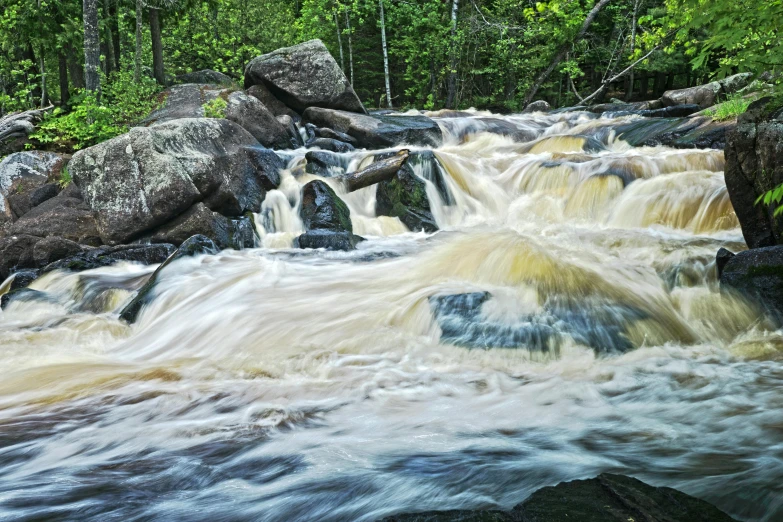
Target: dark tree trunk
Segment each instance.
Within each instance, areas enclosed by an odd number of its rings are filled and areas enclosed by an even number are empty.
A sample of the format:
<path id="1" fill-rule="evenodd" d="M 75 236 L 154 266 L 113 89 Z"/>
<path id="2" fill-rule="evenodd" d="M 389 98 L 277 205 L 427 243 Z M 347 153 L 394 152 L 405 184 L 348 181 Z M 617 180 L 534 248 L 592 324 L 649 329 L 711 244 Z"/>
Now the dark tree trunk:
<path id="1" fill-rule="evenodd" d="M 84 68 L 82 66 L 77 60 L 76 51 L 71 44 L 67 44 L 64 50 L 68 65 L 68 76 L 75 89 L 81 89 L 85 88 Z"/>
<path id="2" fill-rule="evenodd" d="M 109 29 L 111 33 L 113 52 L 113 62 L 114 70 L 120 71 L 121 51 L 119 24 L 117 2 L 119 0 L 111 0 L 108 5 L 109 13 Z"/>
<path id="3" fill-rule="evenodd" d="M 665 87 L 666 90 L 670 90 L 673 88 L 675 76 L 675 73 L 671 72 L 667 74 L 667 77 Z"/>
<path id="4" fill-rule="evenodd" d="M 85 61 L 85 83 L 88 90 L 96 92 L 100 92 L 100 78 L 99 74 L 100 62 L 100 39 L 98 19 L 98 4 L 97 0 L 83 0 L 84 49 Z"/>
<path id="5" fill-rule="evenodd" d="M 153 74 L 156 81 L 161 85 L 165 85 L 165 75 L 163 59 L 162 36 L 158 9 L 151 8 L 149 11 L 150 28 L 152 44 L 153 64 Z"/>
<path id="6" fill-rule="evenodd" d="M 64 106 L 68 104 L 70 96 L 69 90 L 68 73 L 68 66 L 67 59 L 63 51 L 60 51 L 58 55 L 59 81 L 60 94 L 61 102 L 61 106 Z"/>
<path id="7" fill-rule="evenodd" d="M 646 100 L 648 93 L 648 71 L 641 71 L 640 76 L 639 74 L 640 88 L 639 90 L 642 100 Z"/>
<path id="8" fill-rule="evenodd" d="M 29 61 L 30 65 L 25 68 L 25 75 L 28 85 L 32 86 L 30 103 L 33 105 L 37 105 L 42 96 L 41 85 L 38 81 L 33 86 L 33 79 L 38 73 L 38 69 L 36 65 L 36 58 L 32 44 L 28 42 L 26 46 L 23 48 L 22 55 L 23 59 Z"/>

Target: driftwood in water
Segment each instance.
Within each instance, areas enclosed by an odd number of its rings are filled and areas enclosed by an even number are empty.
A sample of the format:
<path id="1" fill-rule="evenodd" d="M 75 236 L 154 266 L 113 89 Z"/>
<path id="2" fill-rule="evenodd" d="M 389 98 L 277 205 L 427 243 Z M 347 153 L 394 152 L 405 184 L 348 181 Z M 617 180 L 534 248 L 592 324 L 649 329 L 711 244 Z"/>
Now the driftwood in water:
<path id="1" fill-rule="evenodd" d="M 346 175 L 343 179 L 348 192 L 352 192 L 388 179 L 392 178 L 402 167 L 409 157 L 409 150 L 403 149 L 394 156 L 389 158 L 374 162 L 367 167 L 359 171 Z"/>
<path id="2" fill-rule="evenodd" d="M 27 136 L 35 130 L 35 124 L 40 121 L 44 113 L 52 108 L 51 106 L 43 109 L 35 109 L 20 113 L 16 113 L 0 118 L 0 144 L 8 140 Z"/>

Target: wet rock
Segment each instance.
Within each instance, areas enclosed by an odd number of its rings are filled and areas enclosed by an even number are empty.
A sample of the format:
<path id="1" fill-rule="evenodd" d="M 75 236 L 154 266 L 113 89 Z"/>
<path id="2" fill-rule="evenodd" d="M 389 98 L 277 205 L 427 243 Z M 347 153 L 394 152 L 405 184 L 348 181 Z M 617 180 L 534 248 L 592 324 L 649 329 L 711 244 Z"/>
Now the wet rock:
<path id="1" fill-rule="evenodd" d="M 284 127 L 291 142 L 295 148 L 304 147 L 304 142 L 297 126 L 293 118 L 287 115 L 276 116 L 279 123 Z"/>
<path id="2" fill-rule="evenodd" d="M 51 263 L 64 258 L 76 255 L 84 251 L 84 247 L 73 241 L 68 240 L 61 237 L 49 237 L 43 239 L 35 244 L 33 248 L 33 260 L 36 266 L 43 267 Z"/>
<path id="3" fill-rule="evenodd" d="M 636 110 L 632 109 L 628 110 L 622 110 L 612 111 L 612 115 L 616 117 L 626 115 L 636 115 L 651 118 L 663 118 L 686 117 L 698 112 L 702 109 L 699 105 L 691 104 L 686 104 L 682 105 L 677 105 L 655 109 L 647 110 Z"/>
<path id="4" fill-rule="evenodd" d="M 783 145 L 783 110 L 768 97 L 759 100 L 751 104 L 746 112 L 738 118 L 737 128 L 727 134 L 727 141 L 725 149 L 725 181 L 733 207 L 739 220 L 745 240 L 749 248 L 755 248 L 780 244 L 783 231 L 783 218 L 773 216 L 775 208 L 755 203 L 759 196 L 772 189 L 783 182 L 783 161 L 780 150 Z"/>
<path id="5" fill-rule="evenodd" d="M 436 232 L 438 228 L 431 210 L 429 199 L 426 192 L 426 183 L 416 175 L 407 161 L 393 178 L 379 183 L 376 190 L 376 215 L 383 216 L 397 217 L 412 231 Z"/>
<path id="6" fill-rule="evenodd" d="M 720 96 L 734 93 L 747 85 L 752 78 L 752 74 L 748 73 L 743 73 L 731 76 L 719 81 L 711 82 L 707 84 L 683 89 L 666 91 L 661 98 L 661 100 L 665 106 L 695 104 L 702 108 L 706 108 L 712 106 L 718 101 Z"/>
<path id="7" fill-rule="evenodd" d="M 720 276 L 721 290 L 729 290 L 738 292 L 750 300 L 759 304 L 779 320 L 783 319 L 783 245 L 772 246 L 756 248 L 738 253 L 732 257 L 722 251 L 718 253 L 720 257 L 715 261 L 724 263 Z"/>
<path id="8" fill-rule="evenodd" d="M 547 101 L 541 100 L 537 100 L 539 101 L 534 101 L 529 104 L 522 112 L 523 114 L 527 113 L 540 112 L 547 112 L 552 108 Z"/>
<path id="9" fill-rule="evenodd" d="M 306 232 L 297 238 L 298 248 L 325 248 L 331 250 L 352 250 L 363 238 L 354 235 L 349 208 L 325 182 L 317 180 L 304 185 L 302 192 L 300 214 Z"/>
<path id="10" fill-rule="evenodd" d="M 322 177 L 338 177 L 345 174 L 345 167 L 340 157 L 333 153 L 325 151 L 308 151 L 305 156 L 306 161 L 305 172 Z"/>
<path id="11" fill-rule="evenodd" d="M 4 158 L 0 163 L 0 213 L 5 212 L 7 207 L 6 200 L 15 181 L 21 178 L 27 178 L 38 180 L 40 186 L 59 177 L 68 160 L 67 156 L 50 152 L 36 151 L 26 151 L 12 154 Z"/>
<path id="12" fill-rule="evenodd" d="M 230 77 L 220 72 L 208 69 L 177 75 L 175 81 L 179 84 L 203 84 L 222 85 L 229 86 L 233 84 L 234 80 Z"/>
<path id="13" fill-rule="evenodd" d="M 277 117 L 284 116 L 289 116 L 295 122 L 301 121 L 301 116 L 278 99 L 271 93 L 263 83 L 253 85 L 246 90 L 247 94 L 256 98 L 274 115 Z"/>
<path id="14" fill-rule="evenodd" d="M 727 134 L 735 125 L 731 122 L 718 122 L 706 117 L 694 116 L 687 118 L 665 118 L 637 120 L 616 127 L 617 136 L 633 146 L 654 146 L 663 145 L 678 148 L 711 148 L 720 149 L 724 147 Z"/>
<path id="15" fill-rule="evenodd" d="M 128 245 L 106 246 L 85 250 L 80 253 L 46 265 L 41 272 L 46 273 L 55 270 L 83 271 L 112 265 L 122 261 L 140 263 L 145 265 L 162 263 L 176 250 L 175 246 L 170 244 L 134 244 Z"/>
<path id="16" fill-rule="evenodd" d="M 265 147 L 280 149 L 288 149 L 294 146 L 287 129 L 275 117 L 258 99 L 243 92 L 233 92 L 228 97 L 225 118 L 236 123 L 245 129 Z"/>
<path id="17" fill-rule="evenodd" d="M 280 172 L 286 167 L 285 163 L 274 151 L 260 147 L 245 147 L 244 151 L 250 163 L 253 173 L 258 184 L 265 190 L 273 190 L 279 187 L 281 181 Z M 255 212 L 255 207 L 246 209 Z"/>
<path id="18" fill-rule="evenodd" d="M 39 237 L 28 235 L 17 235 L 0 239 L 0 281 L 4 280 L 12 273 L 20 269 L 31 268 L 35 268 L 33 253 L 34 246 L 42 239 Z"/>
<path id="19" fill-rule="evenodd" d="M 394 177 L 410 157 L 410 152 L 404 149 L 391 156 L 380 159 L 375 158 L 371 164 L 360 170 L 349 174 L 343 177 L 343 181 L 349 193 Z"/>
<path id="20" fill-rule="evenodd" d="M 154 231 L 148 239 L 153 243 L 167 243 L 179 246 L 192 236 L 199 235 L 207 237 L 221 249 L 233 248 L 234 249 L 253 248 L 255 243 L 252 228 L 243 223 L 247 218 L 231 219 L 212 211 L 204 203 L 198 203 L 187 211 Z"/>
<path id="21" fill-rule="evenodd" d="M 345 133 L 339 132 L 329 128 L 314 128 L 314 136 L 317 137 L 331 139 L 341 141 L 352 145 L 356 145 L 356 140 L 352 137 Z"/>
<path id="22" fill-rule="evenodd" d="M 258 172 L 259 165 L 269 161 L 273 152 L 261 152 L 260 144 L 243 127 L 224 119 L 181 119 L 146 128 L 140 127 L 132 128 L 128 133 L 78 152 L 68 166 L 74 180 L 81 189 L 86 203 L 95 214 L 97 229 L 105 244 L 125 243 L 171 220 L 201 200 L 212 210 L 227 216 L 240 216 L 247 210 L 258 211 L 265 195 Z"/>
<path id="23" fill-rule="evenodd" d="M 385 522 L 505 521 L 510 522 L 625 522 L 631 521 L 660 522 L 737 522 L 711 504 L 668 487 L 654 487 L 631 477 L 605 473 L 592 479 L 563 482 L 555 486 L 541 488 L 508 512 L 496 510 L 476 511 L 449 511 L 407 514 L 385 518 Z"/>
<path id="24" fill-rule="evenodd" d="M 41 271 L 36 269 L 24 269 L 26 270 L 21 270 L 13 274 L 14 278 L 9 289 L 9 292 L 15 290 L 27 287 L 41 275 Z"/>
<path id="25" fill-rule="evenodd" d="M 453 117 L 438 120 L 448 129 L 450 134 L 458 136 L 463 141 L 470 136 L 480 133 L 489 133 L 507 137 L 517 142 L 522 143 L 534 140 L 537 136 L 538 132 L 529 126 L 538 125 L 542 128 L 547 124 L 544 123 L 536 124 L 536 122 L 528 121 L 525 128 L 520 127 L 511 121 L 499 118 L 483 117 L 479 118 L 471 117 L 466 119 Z"/>
<path id="26" fill-rule="evenodd" d="M 356 146 L 362 148 L 387 148 L 402 144 L 437 147 L 443 142 L 442 133 L 437 123 L 433 120 L 425 116 L 379 115 L 368 115 L 313 107 L 306 110 L 303 115 L 303 120 L 318 127 L 327 127 L 349 135 L 356 140 Z"/>
<path id="27" fill-rule="evenodd" d="M 307 147 L 317 147 L 321 149 L 337 153 L 345 153 L 354 151 L 356 149 L 352 145 L 338 140 L 327 138 L 316 138 L 307 142 Z"/>
<path id="28" fill-rule="evenodd" d="M 31 209 L 10 226 L 8 230 L 10 234 L 23 234 L 42 237 L 60 237 L 81 244 L 96 246 L 101 244 L 93 213 L 89 207 L 78 196 L 78 188 L 60 192 L 57 196 L 47 200 Z"/>
<path id="29" fill-rule="evenodd" d="M 718 278 L 720 278 L 726 265 L 735 255 L 734 253 L 722 247 L 721 247 L 716 255 L 716 266 Z"/>
<path id="30" fill-rule="evenodd" d="M 245 68 L 245 89 L 257 84 L 263 84 L 275 97 L 294 110 L 301 113 L 309 107 L 321 107 L 362 113 L 366 112 L 361 102 L 337 63 L 320 40 L 312 40 L 292 47 L 279 49 L 251 60 Z"/>
<path id="31" fill-rule="evenodd" d="M 28 288 L 21 288 L 12 290 L 0 297 L 0 309 L 5 309 L 12 302 L 35 302 L 33 301 L 43 302 L 56 303 L 56 300 L 48 294 L 44 292 Z"/>
<path id="32" fill-rule="evenodd" d="M 214 242 L 207 237 L 200 235 L 195 235 L 182 242 L 178 249 L 169 256 L 155 271 L 129 304 L 125 306 L 119 315 L 120 318 L 131 324 L 135 322 L 143 306 L 149 303 L 152 299 L 152 292 L 162 271 L 173 262 L 184 257 L 190 257 L 203 254 L 212 255 L 216 254 L 220 250 Z"/>

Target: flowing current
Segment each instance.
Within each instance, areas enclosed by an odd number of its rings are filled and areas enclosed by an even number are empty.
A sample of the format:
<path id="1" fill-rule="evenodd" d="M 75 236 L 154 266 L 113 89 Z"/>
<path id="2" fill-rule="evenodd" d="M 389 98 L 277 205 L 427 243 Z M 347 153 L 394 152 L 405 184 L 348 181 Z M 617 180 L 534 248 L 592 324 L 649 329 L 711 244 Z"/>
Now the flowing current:
<path id="1" fill-rule="evenodd" d="M 435 114 L 446 143 L 434 151 L 437 163 L 418 164 L 440 232 L 412 233 L 396 218 L 374 216 L 376 186 L 348 194 L 334 178 L 324 178 L 348 204 L 356 233 L 368 239 L 350 253 L 292 249 L 303 227 L 297 213 L 301 186 L 315 178 L 303 169 L 304 149 L 290 153 L 280 188 L 269 193 L 257 218 L 260 248 L 178 260 L 161 273 L 154 299 L 130 327 L 117 314 L 155 268 L 126 263 L 81 273 L 55 272 L 31 284 L 49 295 L 46 300 L 12 302 L 0 316 L 0 520 L 157 520 L 372 521 L 394 513 L 438 509 L 512 507 L 538 488 L 610 470 L 706 499 L 741 520 L 783 521 L 783 337 L 754 305 L 720 293 L 713 259 L 720 246 L 735 251 L 746 248 L 724 184 L 722 151 L 633 148 L 615 136 L 615 127 L 629 119 L 578 114 L 501 116 Z M 438 311 L 466 293 L 484 298 L 472 309 Z M 342 157 L 350 172 L 371 161 L 372 152 L 359 151 Z M 499 128 L 516 132 L 517 141 L 490 131 Z"/>

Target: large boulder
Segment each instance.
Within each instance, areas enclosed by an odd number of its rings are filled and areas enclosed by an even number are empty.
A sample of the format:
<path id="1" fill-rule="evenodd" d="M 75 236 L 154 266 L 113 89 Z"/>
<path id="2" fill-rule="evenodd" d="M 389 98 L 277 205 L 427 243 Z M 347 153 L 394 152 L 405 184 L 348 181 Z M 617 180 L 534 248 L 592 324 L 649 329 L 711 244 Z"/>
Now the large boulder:
<path id="1" fill-rule="evenodd" d="M 238 91 L 228 95 L 225 117 L 243 127 L 265 147 L 281 149 L 289 149 L 295 146 L 289 135 L 287 128 L 278 121 L 274 114 L 267 109 L 258 99 L 243 92 Z"/>
<path id="2" fill-rule="evenodd" d="M 275 97 L 294 110 L 301 113 L 309 107 L 321 107 L 362 113 L 367 112 L 337 63 L 320 40 L 312 40 L 292 47 L 280 49 L 253 59 L 245 68 L 244 79 L 246 89 L 257 84 L 263 84 Z"/>
<path id="3" fill-rule="evenodd" d="M 148 239 L 153 243 L 164 243 L 179 246 L 187 239 L 195 235 L 201 235 L 209 238 L 221 249 L 231 248 L 236 249 L 250 248 L 254 247 L 255 240 L 252 226 L 245 217 L 238 219 L 231 219 L 211 210 L 202 203 L 198 203 L 190 209 L 173 220 L 159 227 Z"/>
<path id="4" fill-rule="evenodd" d="M 15 180 L 7 197 L 6 215 L 13 220 L 18 219 L 34 208 L 59 194 L 61 187 L 58 182 L 46 182 L 45 178 L 38 176 L 31 176 L 22 178 Z"/>
<path id="5" fill-rule="evenodd" d="M 224 119 L 181 119 L 150 127 L 132 128 L 128 133 L 78 152 L 72 160 L 69 169 L 75 181 L 82 190 L 85 201 L 95 213 L 98 231 L 104 243 L 115 244 L 127 242 L 173 219 L 199 201 L 203 201 L 208 208 L 227 216 L 238 216 L 247 210 L 258 212 L 265 195 L 262 176 L 270 172 L 259 172 L 259 164 L 268 164 L 268 154 L 274 154 L 261 148 L 257 140 L 239 125 Z"/>
<path id="6" fill-rule="evenodd" d="M 94 246 L 100 245 L 101 241 L 92 210 L 82 199 L 79 189 L 72 184 L 55 197 L 46 200 L 28 211 L 20 218 L 8 227 L 8 233 L 16 235 L 29 235 L 41 237 L 58 237 L 82 244 Z"/>
<path id="7" fill-rule="evenodd" d="M 720 284 L 722 290 L 728 290 L 737 292 L 754 302 L 758 303 L 775 317 L 779 319 L 783 318 L 783 245 L 778 245 L 751 249 L 732 255 L 723 249 L 718 254 L 716 262 L 721 265 L 720 272 Z"/>
<path id="8" fill-rule="evenodd" d="M 231 90 L 219 85 L 190 83 L 191 84 L 175 85 L 164 90 L 159 96 L 163 100 L 160 106 L 140 122 L 143 125 L 152 125 L 173 120 L 185 118 L 205 118 L 205 112 L 204 105 L 220 96 L 227 97 Z"/>
<path id="9" fill-rule="evenodd" d="M 733 207 L 739 220 L 746 243 L 751 248 L 780 244 L 783 231 L 783 219 L 773 216 L 775 206 L 770 207 L 755 203 L 760 196 L 783 182 L 783 109 L 770 102 L 770 98 L 765 98 L 751 104 L 747 112 L 739 117 L 736 129 L 728 134 L 725 150 L 725 181 Z"/>
<path id="10" fill-rule="evenodd" d="M 720 97 L 737 92 L 748 84 L 752 78 L 752 74 L 748 73 L 741 73 L 720 80 L 697 86 L 683 89 L 665 91 L 661 99 L 665 106 L 669 106 L 689 104 L 696 104 L 702 108 L 706 108 L 713 105 L 718 101 Z"/>
<path id="11" fill-rule="evenodd" d="M 737 521 L 709 503 L 671 488 L 651 486 L 634 478 L 621 475 L 604 473 L 593 479 L 571 481 L 540 489 L 510 511 L 492 510 L 460 510 L 427 512 L 398 515 L 385 518 L 383 522 L 627 522 L 631 521 L 660 522 L 735 522 Z"/>
<path id="12" fill-rule="evenodd" d="M 353 228 L 348 207 L 337 195 L 331 187 L 321 180 L 316 180 L 308 183 L 303 187 L 301 197 L 300 214 L 306 233 L 298 237 L 298 244 L 300 248 L 325 248 L 331 250 L 352 250 L 362 238 L 353 234 Z"/>
<path id="13" fill-rule="evenodd" d="M 130 262 L 148 265 L 161 263 L 176 250 L 173 244 L 132 244 L 129 245 L 106 246 L 84 249 L 80 252 L 47 264 L 42 269 L 42 274 L 56 270 L 80 271 L 110 266 L 119 262 Z"/>
<path id="14" fill-rule="evenodd" d="M 727 133 L 737 125 L 732 121 L 719 122 L 707 117 L 698 116 L 683 118 L 667 118 L 639 119 L 614 127 L 617 137 L 627 142 L 633 146 L 657 146 L 662 145 L 676 148 L 723 149 L 726 143 Z"/>
<path id="15" fill-rule="evenodd" d="M 313 124 L 317 127 L 326 127 L 348 135 L 355 139 L 357 147 L 374 148 L 387 148 L 402 144 L 437 147 L 443 142 L 441 129 L 435 121 L 425 116 L 417 115 L 406 116 L 402 115 L 369 115 L 353 113 L 345 111 L 314 107 L 306 110 L 303 115 L 304 121 Z"/>
<path id="16" fill-rule="evenodd" d="M 0 281 L 4 280 L 12 273 L 20 269 L 35 268 L 35 263 L 33 255 L 34 246 L 42 239 L 40 237 L 28 235 L 17 235 L 0 239 Z"/>
<path id="17" fill-rule="evenodd" d="M 256 98 L 276 117 L 283 116 L 289 116 L 296 122 L 301 121 L 301 116 L 295 111 L 288 107 L 282 102 L 274 96 L 264 84 L 261 83 L 250 86 L 246 91 L 247 94 Z"/>
<path id="18" fill-rule="evenodd" d="M 426 189 L 426 183 L 414 173 L 411 167 L 412 161 L 405 162 L 395 176 L 390 179 L 377 183 L 375 215 L 397 217 L 412 231 L 434 232 L 438 230 L 438 226 L 432 213 L 430 203 Z"/>
<path id="19" fill-rule="evenodd" d="M 14 182 L 22 178 L 27 178 L 31 180 L 37 180 L 40 184 L 44 184 L 48 181 L 56 180 L 60 175 L 68 160 L 66 156 L 50 152 L 36 151 L 26 151 L 12 154 L 3 159 L 0 163 L 0 213 L 7 211 L 6 199 L 9 195 Z"/>

